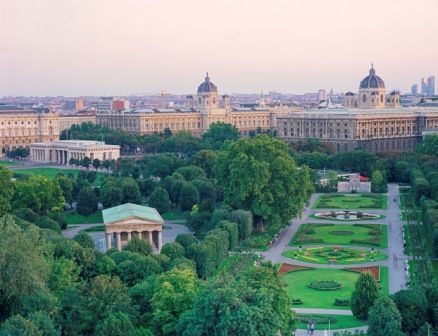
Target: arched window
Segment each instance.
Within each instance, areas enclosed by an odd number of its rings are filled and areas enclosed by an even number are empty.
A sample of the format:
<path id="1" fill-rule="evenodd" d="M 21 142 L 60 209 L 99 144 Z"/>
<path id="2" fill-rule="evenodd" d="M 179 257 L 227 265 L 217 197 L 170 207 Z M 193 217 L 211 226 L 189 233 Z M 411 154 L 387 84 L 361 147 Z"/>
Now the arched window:
<path id="1" fill-rule="evenodd" d="M 364 93 L 363 97 L 363 101 L 365 104 L 366 100 L 366 95 Z"/>

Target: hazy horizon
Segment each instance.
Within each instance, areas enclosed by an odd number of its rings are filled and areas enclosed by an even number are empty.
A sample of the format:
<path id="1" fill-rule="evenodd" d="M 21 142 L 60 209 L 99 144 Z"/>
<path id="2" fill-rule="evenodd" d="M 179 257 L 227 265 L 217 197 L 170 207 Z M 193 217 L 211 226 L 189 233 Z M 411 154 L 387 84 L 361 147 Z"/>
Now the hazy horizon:
<path id="1" fill-rule="evenodd" d="M 406 92 L 414 82 L 420 85 L 420 78 L 438 74 L 438 46 L 436 42 L 438 1 L 430 0 L 415 2 L 405 0 L 369 1 L 341 0 L 325 1 L 321 0 L 299 1 L 275 0 L 271 2 L 252 0 L 206 2 L 198 0 L 177 1 L 107 0 L 0 0 L 0 18 L 4 28 L 0 32 L 0 96 L 72 96 L 154 94 L 163 91 L 175 94 L 195 93 L 207 70 L 220 93 L 250 93 L 274 91 L 286 93 L 302 93 L 333 88 L 335 92 L 357 91 L 361 79 L 366 76 L 373 61 L 377 74 L 385 81 L 387 90 L 396 89 Z"/>

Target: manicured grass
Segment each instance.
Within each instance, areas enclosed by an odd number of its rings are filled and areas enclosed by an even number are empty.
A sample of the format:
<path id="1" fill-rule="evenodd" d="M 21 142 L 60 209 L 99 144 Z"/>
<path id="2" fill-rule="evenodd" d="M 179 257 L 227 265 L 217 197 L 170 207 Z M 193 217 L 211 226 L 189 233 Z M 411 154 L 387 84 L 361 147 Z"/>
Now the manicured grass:
<path id="1" fill-rule="evenodd" d="M 358 320 L 354 316 L 342 315 L 326 315 L 334 318 L 338 321 L 335 323 L 330 323 L 330 330 L 349 328 L 356 328 L 361 327 L 366 325 L 366 322 Z M 315 330 L 328 330 L 328 324 L 317 323 L 315 326 Z M 312 317 L 316 317 L 325 316 L 325 315 L 298 314 L 299 317 L 303 317 L 312 319 Z M 307 330 L 307 323 L 298 323 L 298 329 L 302 329 Z"/>
<path id="2" fill-rule="evenodd" d="M 385 254 L 374 251 L 360 250 L 348 248 L 317 247 L 316 247 L 305 248 L 300 251 L 298 250 L 289 250 L 282 253 L 283 256 L 300 261 L 321 264 L 337 264 L 346 265 L 362 263 L 382 260 L 388 258 Z"/>
<path id="3" fill-rule="evenodd" d="M 19 163 L 14 161 L 0 161 L 0 166 L 14 166 L 19 165 Z"/>
<path id="4" fill-rule="evenodd" d="M 357 225 L 351 224 L 313 224 L 302 224 L 299 229 L 290 242 L 289 245 L 294 246 L 303 245 L 324 244 L 347 245 L 361 245 L 373 247 L 387 248 L 387 226 L 380 224 L 361 224 Z M 380 228 L 382 233 L 380 236 L 380 244 L 371 244 L 371 241 L 367 242 L 366 241 L 378 236 L 368 234 L 375 228 Z M 344 235 L 335 233 L 346 233 Z"/>
<path id="5" fill-rule="evenodd" d="M 292 307 L 301 308 L 315 308 L 338 309 L 349 310 L 349 306 L 335 306 L 334 302 L 336 298 L 345 299 L 349 299 L 354 289 L 356 281 L 360 274 L 356 272 L 347 271 L 340 269 L 332 269 L 321 268 L 317 269 L 305 270 L 290 272 L 285 274 L 282 279 L 287 285 L 286 289 L 290 297 L 294 299 L 301 299 L 303 304 Z M 316 280 L 332 280 L 339 281 L 343 286 L 340 290 L 326 291 L 312 289 L 308 286 L 310 282 Z M 381 282 L 382 288 L 380 291 L 382 295 L 388 295 L 388 285 L 387 268 L 381 266 Z"/>
<path id="6" fill-rule="evenodd" d="M 103 225 L 98 225 L 100 226 L 91 227 L 85 230 L 87 232 L 101 232 L 105 231 L 105 226 Z"/>
<path id="7" fill-rule="evenodd" d="M 69 225 L 74 224 L 98 223 L 103 223 L 102 213 L 100 210 L 86 217 L 76 213 L 65 213 L 65 218 L 67 222 Z"/>
<path id="8" fill-rule="evenodd" d="M 46 177 L 52 179 L 56 177 L 56 175 L 61 174 L 67 175 L 72 174 L 76 178 L 80 171 L 81 170 L 73 169 L 54 168 L 48 167 L 40 167 L 36 168 L 32 168 L 18 169 L 13 170 L 13 174 L 34 175 L 38 175 Z M 94 184 L 97 186 L 101 184 L 102 177 L 106 174 L 99 172 L 98 171 L 96 180 Z"/>
<path id="9" fill-rule="evenodd" d="M 315 203 L 313 208 L 318 209 L 358 209 L 356 210 L 365 209 L 387 209 L 387 196 L 382 194 L 369 194 L 365 193 L 361 194 L 341 194 L 333 193 L 331 194 L 327 194 L 321 195 Z"/>
<path id="10" fill-rule="evenodd" d="M 184 212 L 177 210 L 172 210 L 161 214 L 161 215 L 163 219 L 168 220 L 173 220 L 180 221 L 184 220 L 185 221 L 189 215 L 189 212 Z"/>

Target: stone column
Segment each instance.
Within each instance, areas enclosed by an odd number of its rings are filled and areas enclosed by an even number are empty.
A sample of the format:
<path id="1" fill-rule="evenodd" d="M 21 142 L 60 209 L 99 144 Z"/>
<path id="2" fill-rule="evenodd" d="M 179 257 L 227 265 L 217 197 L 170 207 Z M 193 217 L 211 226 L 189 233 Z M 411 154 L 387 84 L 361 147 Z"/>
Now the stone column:
<path id="1" fill-rule="evenodd" d="M 162 247 L 162 231 L 158 231 L 158 252 L 160 252 Z"/>
<path id="2" fill-rule="evenodd" d="M 122 233 L 118 232 L 116 234 L 116 246 L 119 251 L 121 251 L 121 234 Z"/>
<path id="3" fill-rule="evenodd" d="M 146 231 L 148 236 L 148 240 L 152 248 L 154 248 L 153 237 L 153 232 L 151 231 Z"/>
<path id="4" fill-rule="evenodd" d="M 138 237 L 139 239 L 143 239 L 142 234 L 143 236 L 143 231 L 139 231 L 141 232 L 138 232 Z"/>
<path id="5" fill-rule="evenodd" d="M 131 232 L 127 232 L 127 236 L 128 242 L 131 241 L 132 235 L 131 237 Z"/>
<path id="6" fill-rule="evenodd" d="M 107 250 L 108 250 L 112 248 L 112 234 L 110 233 L 106 233 L 106 242 Z"/>

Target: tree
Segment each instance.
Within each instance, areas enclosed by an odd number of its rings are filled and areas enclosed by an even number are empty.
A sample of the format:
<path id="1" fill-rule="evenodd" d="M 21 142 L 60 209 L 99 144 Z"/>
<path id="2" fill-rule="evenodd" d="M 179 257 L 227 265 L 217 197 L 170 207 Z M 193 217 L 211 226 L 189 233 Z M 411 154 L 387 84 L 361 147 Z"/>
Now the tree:
<path id="1" fill-rule="evenodd" d="M 93 240 L 89 234 L 84 231 L 82 231 L 80 232 L 74 236 L 73 240 L 77 242 L 80 245 L 85 248 L 89 248 L 94 249 L 95 247 L 94 241 Z"/>
<path id="2" fill-rule="evenodd" d="M 96 170 L 96 172 L 101 165 L 101 161 L 97 158 L 95 158 L 92 163 L 93 166 Z"/>
<path id="3" fill-rule="evenodd" d="M 189 268 L 184 269 L 174 269 L 161 275 L 157 278 L 153 296 L 151 301 L 152 309 L 152 318 L 151 323 L 154 329 L 158 332 L 157 335 L 175 335 L 175 326 L 180 316 L 185 312 L 192 308 L 194 298 L 199 286 L 199 282 L 194 271 Z"/>
<path id="4" fill-rule="evenodd" d="M 138 237 L 133 237 L 123 249 L 126 251 L 134 252 L 143 255 L 148 255 L 152 253 L 152 248 L 150 244 L 147 240 L 136 238 Z"/>
<path id="5" fill-rule="evenodd" d="M 192 245 L 198 242 L 198 240 L 190 233 L 181 233 L 183 234 L 178 234 L 175 239 L 175 242 L 179 243 L 183 247 L 186 252 L 186 256 L 187 255 L 187 251 L 191 245 Z"/>
<path id="6" fill-rule="evenodd" d="M 52 230 L 58 233 L 61 233 L 61 228 L 58 222 L 46 216 L 40 218 L 37 224 L 40 228 L 43 228 Z"/>
<path id="7" fill-rule="evenodd" d="M 162 142 L 162 151 L 172 152 L 177 153 L 183 153 L 189 156 L 197 151 L 200 147 L 200 140 L 196 137 L 189 131 L 177 131 L 172 135 L 168 138 Z"/>
<path id="8" fill-rule="evenodd" d="M 122 204 L 123 197 L 123 193 L 122 189 L 113 177 L 110 181 L 105 180 L 105 181 L 101 187 L 101 191 L 100 198 L 101 196 L 101 201 L 104 207 L 111 207 L 116 206 Z"/>
<path id="9" fill-rule="evenodd" d="M 64 176 L 65 175 L 58 175 L 57 178 L 58 183 L 62 191 L 64 197 L 67 204 L 71 205 L 73 203 L 74 199 L 73 197 L 74 181 L 72 178 Z"/>
<path id="10" fill-rule="evenodd" d="M 304 208 L 304 204 L 308 203 L 313 187 L 309 175 L 309 168 L 297 169 L 294 160 L 287 154 L 287 147 L 285 143 L 265 135 L 258 135 L 251 139 L 241 139 L 231 145 L 229 149 L 221 154 L 216 163 L 216 175 L 219 183 L 223 188 L 225 202 L 235 209 L 242 208 L 249 210 L 254 214 L 259 231 L 265 231 L 265 225 L 276 230 L 287 223 L 302 212 Z"/>
<path id="11" fill-rule="evenodd" d="M 383 176 L 380 170 L 375 170 L 372 172 L 371 183 L 371 188 L 372 192 L 379 193 L 386 192 L 387 190 L 387 186 Z"/>
<path id="12" fill-rule="evenodd" d="M 402 319 L 402 330 L 409 335 L 413 335 L 427 320 L 428 303 L 426 297 L 422 291 L 418 289 L 409 289 L 405 290 L 402 290 L 398 292 L 393 296 L 393 300 L 397 307 L 401 315 Z"/>
<path id="13" fill-rule="evenodd" d="M 36 327 L 35 324 L 20 315 L 14 315 L 9 318 L 1 325 L 0 330 L 0 336 L 12 336 L 10 335 L 19 336 L 44 336 L 41 330 Z"/>
<path id="14" fill-rule="evenodd" d="M 162 247 L 161 252 L 161 254 L 163 254 L 167 256 L 172 260 L 178 258 L 184 257 L 185 255 L 185 250 L 183 246 L 177 242 L 169 242 L 171 243 L 167 243 Z"/>
<path id="15" fill-rule="evenodd" d="M 129 177 L 124 177 L 126 178 L 122 178 L 120 185 L 121 185 L 122 193 L 123 196 L 122 203 L 134 203 L 138 204 L 141 203 L 141 195 L 139 187 L 137 183 L 133 178 Z"/>
<path id="16" fill-rule="evenodd" d="M 420 151 L 425 154 L 432 155 L 437 155 L 438 153 L 438 137 L 435 133 L 430 135 L 425 135 L 422 140 L 421 146 L 420 147 Z"/>
<path id="17" fill-rule="evenodd" d="M 238 234 L 239 236 L 238 230 L 238 226 L 236 223 L 225 220 L 221 220 L 217 225 L 217 227 L 224 230 L 228 232 L 229 238 L 229 243 L 230 249 L 235 249 L 233 248 L 237 247 L 238 241 Z"/>
<path id="18" fill-rule="evenodd" d="M 381 297 L 375 301 L 369 312 L 369 317 L 368 322 L 369 326 L 368 331 L 368 335 L 373 336 L 402 336 L 404 335 L 401 329 L 401 316 L 394 302 L 388 297 Z"/>
<path id="19" fill-rule="evenodd" d="M 42 335 L 47 336 L 60 336 L 61 334 L 60 330 L 56 327 L 55 326 L 53 322 L 50 318 L 45 312 L 41 311 L 35 311 L 37 312 L 33 312 L 28 316 L 28 320 L 33 323 L 38 330 L 41 331 Z"/>
<path id="20" fill-rule="evenodd" d="M 87 186 L 83 186 L 79 191 L 77 203 L 77 212 L 82 215 L 84 216 L 88 216 L 97 211 L 97 209 L 98 201 L 95 193 L 92 188 L 91 188 Z"/>
<path id="21" fill-rule="evenodd" d="M 110 166 L 111 168 L 111 164 L 110 160 L 105 160 L 102 162 L 102 166 L 107 170 L 108 173 L 109 171 Z"/>
<path id="22" fill-rule="evenodd" d="M 102 320 L 97 323 L 95 336 L 135 336 L 135 328 L 131 320 L 127 314 L 122 312 L 116 312 L 111 314 L 103 320 Z"/>
<path id="23" fill-rule="evenodd" d="M 17 181 L 15 193 L 12 203 L 14 208 L 29 208 L 40 215 L 45 215 L 49 212 L 58 212 L 63 210 L 65 203 L 63 193 L 57 180 L 55 179 L 51 180 L 41 176 L 32 175 L 28 180 Z"/>
<path id="24" fill-rule="evenodd" d="M 206 177 L 206 175 L 202 168 L 194 165 L 188 165 L 190 166 L 181 167 L 176 170 L 176 173 L 181 174 L 186 181 L 192 181 L 196 179 L 202 179 Z"/>
<path id="25" fill-rule="evenodd" d="M 80 164 L 88 170 L 91 163 L 91 159 L 89 157 L 85 157 L 81 160 Z"/>
<path id="26" fill-rule="evenodd" d="M 192 182 L 186 182 L 182 184 L 179 197 L 179 204 L 181 211 L 187 211 L 192 209 L 193 205 L 198 204 L 199 202 L 199 195 L 198 191 Z"/>
<path id="27" fill-rule="evenodd" d="M 253 217 L 251 212 L 249 211 L 241 210 L 237 210 L 233 212 L 232 213 L 230 219 L 232 221 L 237 223 L 239 232 L 239 241 L 241 242 L 246 239 L 251 235 L 253 228 Z"/>
<path id="28" fill-rule="evenodd" d="M 16 309 L 25 297 L 47 289 L 46 288 L 47 275 L 49 274 L 49 265 L 44 256 L 47 252 L 47 246 L 42 242 L 36 229 L 30 228 L 23 232 L 16 224 L 12 216 L 8 215 L 0 218 L 0 310 L 6 311 Z"/>
<path id="29" fill-rule="evenodd" d="M 367 320 L 368 316 L 368 311 L 378 297 L 379 296 L 377 284 L 373 276 L 369 273 L 361 273 L 357 280 L 355 285 L 355 289 L 352 294 L 351 299 L 351 309 L 355 317 L 362 320 Z"/>
<path id="30" fill-rule="evenodd" d="M 209 144 L 212 148 L 217 149 L 221 149 L 227 141 L 231 142 L 239 139 L 239 130 L 234 126 L 230 124 L 222 122 L 217 122 L 210 124 L 209 129 L 203 135 L 203 140 Z"/>
<path id="31" fill-rule="evenodd" d="M 212 177 L 214 173 L 214 169 L 216 158 L 217 160 L 218 155 L 215 151 L 209 150 L 201 150 L 194 154 L 191 160 L 192 163 L 197 166 L 202 168 L 204 170 L 208 177 Z"/>
<path id="32" fill-rule="evenodd" d="M 14 192 L 14 184 L 12 180 L 12 174 L 5 166 L 0 166 L 0 186 L 1 184 L 0 193 L 0 217 L 1 217 L 10 211 L 11 207 L 11 202 Z"/>
<path id="33" fill-rule="evenodd" d="M 170 199 L 169 201 L 169 196 L 166 190 L 160 187 L 157 187 L 152 193 L 149 199 L 149 203 L 148 203 L 150 207 L 156 208 L 159 213 L 163 213 L 168 211 L 169 207 Z"/>

